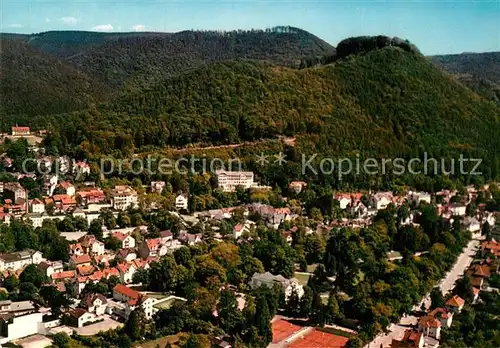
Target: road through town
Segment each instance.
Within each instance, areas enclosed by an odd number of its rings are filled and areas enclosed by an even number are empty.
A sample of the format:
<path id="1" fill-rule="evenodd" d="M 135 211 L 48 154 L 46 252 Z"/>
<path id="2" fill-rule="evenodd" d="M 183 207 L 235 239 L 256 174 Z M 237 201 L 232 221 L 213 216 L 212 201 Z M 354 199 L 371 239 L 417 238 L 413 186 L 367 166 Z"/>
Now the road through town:
<path id="1" fill-rule="evenodd" d="M 476 253 L 481 240 L 473 238 L 463 250 L 453 267 L 438 284 L 444 296 L 453 289 L 456 280 L 460 278 L 471 263 Z M 386 334 L 380 334 L 364 348 L 384 348 L 389 347 L 393 339 L 400 339 L 404 336 L 404 331 L 412 325 L 417 325 L 417 317 L 409 315 L 402 318 L 398 324 L 391 324 L 391 331 Z M 421 301 L 424 301 L 427 309 L 430 305 L 430 298 L 429 294 Z M 422 302 L 420 302 L 414 309 L 419 310 Z"/>

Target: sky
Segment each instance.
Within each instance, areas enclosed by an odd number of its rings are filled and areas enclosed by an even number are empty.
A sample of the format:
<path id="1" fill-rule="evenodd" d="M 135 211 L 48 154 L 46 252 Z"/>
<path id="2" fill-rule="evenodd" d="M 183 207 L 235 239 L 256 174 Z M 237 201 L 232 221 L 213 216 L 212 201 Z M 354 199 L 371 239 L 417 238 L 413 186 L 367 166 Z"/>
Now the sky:
<path id="1" fill-rule="evenodd" d="M 290 25 L 304 29 L 335 45 L 344 38 L 362 35 L 380 35 L 397 36 L 410 40 L 426 55 L 472 52 L 500 51 L 500 0 L 462 0 L 448 1 L 438 0 L 416 1 L 408 0 L 390 1 L 323 0 L 279 1 L 219 1 L 124 0 L 114 1 L 92 0 L 0 0 L 0 32 L 34 33 L 52 30 L 84 30 L 116 32 L 145 31 L 173 32 L 192 29 L 263 29 L 279 25 Z"/>

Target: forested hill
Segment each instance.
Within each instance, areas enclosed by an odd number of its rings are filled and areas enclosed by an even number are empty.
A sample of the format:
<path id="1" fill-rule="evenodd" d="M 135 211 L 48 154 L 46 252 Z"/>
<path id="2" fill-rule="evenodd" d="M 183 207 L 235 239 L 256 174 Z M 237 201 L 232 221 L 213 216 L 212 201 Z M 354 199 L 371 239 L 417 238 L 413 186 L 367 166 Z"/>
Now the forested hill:
<path id="1" fill-rule="evenodd" d="M 431 58 L 432 62 L 456 75 L 460 81 L 470 88 L 489 99 L 500 102 L 500 52 L 490 52 L 486 53 L 466 53 L 450 55 L 432 56 Z"/>
<path id="2" fill-rule="evenodd" d="M 17 39 L 11 40 L 1 39 L 0 44 L 1 68 L 0 91 L 0 118 L 4 114 L 17 115 L 21 117 L 37 115 L 42 116 L 49 114 L 62 113 L 78 110 L 87 109 L 99 100 L 104 100 L 107 93 L 107 87 L 103 84 L 86 74 L 62 62 L 55 57 L 36 50 L 32 48 L 22 40 Z"/>
<path id="3" fill-rule="evenodd" d="M 290 27 L 277 27 L 269 30 L 228 31 L 184 31 L 176 33 L 106 33 L 84 32 L 50 32 L 15 38 L 25 42 L 33 48 L 60 58 L 66 64 L 70 65 L 116 89 L 122 87 L 126 81 L 130 89 L 139 89 L 164 78 L 199 66 L 204 63 L 224 60 L 239 59 L 265 60 L 280 65 L 298 67 L 303 57 L 330 55 L 334 53 L 334 48 L 323 40 L 301 29 Z"/>
<path id="4" fill-rule="evenodd" d="M 146 145 L 163 146 L 167 145 L 180 146 L 192 143 L 220 144 L 298 134 L 298 149 L 313 152 L 340 154 L 351 154 L 356 151 L 378 155 L 409 155 L 423 148 L 435 154 L 450 154 L 455 151 L 466 151 L 486 157 L 496 156 L 500 153 L 499 120 L 500 111 L 496 104 L 486 101 L 463 86 L 420 54 L 406 51 L 397 47 L 388 47 L 357 55 L 352 55 L 331 65 L 300 70 L 246 61 L 217 63 L 165 80 L 149 90 L 127 95 L 115 103 L 86 112 L 60 116 L 51 120 L 63 137 L 60 142 L 74 144 L 83 143 L 82 150 L 92 153 L 110 153 L 116 150 L 127 152 Z"/>
<path id="5" fill-rule="evenodd" d="M 112 86 L 118 87 L 127 81 L 134 86 L 140 86 L 149 85 L 151 77 L 156 81 L 169 76 L 175 75 L 208 62 L 238 59 L 266 60 L 275 64 L 287 66 L 299 66 L 301 59 L 306 56 L 321 55 L 333 52 L 333 47 L 308 32 L 293 28 L 281 31 L 248 31 L 216 32 L 186 31 L 168 35 L 123 38 L 97 47 L 68 59 L 70 63 L 89 73 L 102 79 Z"/>

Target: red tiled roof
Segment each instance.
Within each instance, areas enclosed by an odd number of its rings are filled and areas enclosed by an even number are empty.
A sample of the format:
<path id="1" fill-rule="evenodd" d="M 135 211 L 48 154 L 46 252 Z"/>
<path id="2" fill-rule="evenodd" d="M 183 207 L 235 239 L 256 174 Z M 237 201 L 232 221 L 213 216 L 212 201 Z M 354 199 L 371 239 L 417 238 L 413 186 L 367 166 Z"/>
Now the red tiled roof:
<path id="1" fill-rule="evenodd" d="M 78 267 L 77 265 L 77 270 L 80 276 L 88 276 L 92 274 L 95 270 L 94 266 L 90 265 L 79 265 Z"/>
<path id="2" fill-rule="evenodd" d="M 12 131 L 23 132 L 25 132 L 30 131 L 30 127 L 24 126 L 15 126 L 17 127 L 12 127 Z"/>
<path id="3" fill-rule="evenodd" d="M 169 230 L 165 230 L 167 231 L 162 231 L 160 234 L 161 237 L 164 238 L 173 236 L 172 232 Z"/>
<path id="4" fill-rule="evenodd" d="M 74 186 L 72 185 L 74 184 L 69 183 L 71 182 L 65 181 L 61 181 L 59 185 L 65 189 L 67 189 Z"/>
<path id="5" fill-rule="evenodd" d="M 161 239 L 159 238 L 155 238 L 153 239 L 147 239 L 146 241 L 147 245 L 150 250 L 156 250 L 161 244 Z"/>
<path id="6" fill-rule="evenodd" d="M 119 273 L 118 269 L 113 267 L 114 268 L 105 268 L 103 271 L 103 272 L 107 279 L 108 278 L 112 276 L 116 276 L 119 277 Z"/>
<path id="7" fill-rule="evenodd" d="M 105 278 L 105 276 L 103 272 L 99 270 L 89 276 L 88 278 L 93 281 L 99 281 L 103 278 Z"/>
<path id="8" fill-rule="evenodd" d="M 341 348 L 346 346 L 349 340 L 347 337 L 340 336 L 325 332 L 315 329 L 310 333 L 306 334 L 306 335 L 295 340 L 290 344 L 289 343 L 288 348 L 322 348 L 326 347 L 331 348 Z"/>
<path id="9" fill-rule="evenodd" d="M 120 271 L 120 272 L 125 273 L 129 270 L 130 266 L 129 264 L 125 263 L 122 263 L 118 264 L 116 268 Z"/>
<path id="10" fill-rule="evenodd" d="M 66 279 L 73 278 L 76 276 L 76 271 L 72 270 L 68 271 L 66 271 L 54 273 L 50 277 L 54 280 Z"/>
<path id="11" fill-rule="evenodd" d="M 141 259 L 136 259 L 131 262 L 133 266 L 135 266 L 136 269 L 143 268 L 147 265 L 147 262 Z"/>
<path id="12" fill-rule="evenodd" d="M 436 328 L 441 327 L 441 322 L 434 317 L 435 316 L 428 315 L 427 316 L 421 317 L 418 323 L 419 323 L 419 325 L 426 327 L 431 327 Z"/>
<path id="13" fill-rule="evenodd" d="M 89 255 L 87 254 L 82 254 L 84 255 L 77 256 L 75 255 L 71 257 L 71 261 L 72 260 L 74 264 L 78 265 L 84 263 L 90 263 L 91 261 L 91 259 Z"/>
<path id="14" fill-rule="evenodd" d="M 446 306 L 447 305 L 455 307 L 462 307 L 465 303 L 465 302 L 462 298 L 457 295 L 455 295 L 446 302 Z"/>
<path id="15" fill-rule="evenodd" d="M 36 198 L 34 198 L 31 202 L 32 206 L 34 204 L 43 204 L 43 203 L 40 199 Z"/>
<path id="16" fill-rule="evenodd" d="M 488 266 L 489 265 L 475 265 L 474 268 L 474 275 L 476 276 L 485 277 L 489 277 L 491 274 L 490 270 Z"/>
<path id="17" fill-rule="evenodd" d="M 137 301 L 141 295 L 140 293 L 122 284 L 118 284 L 114 287 L 113 291 L 117 292 L 118 293 L 131 299 L 136 299 Z"/>
<path id="18" fill-rule="evenodd" d="M 112 235 L 112 237 L 118 240 L 118 241 L 122 241 L 126 239 L 128 236 L 128 235 L 121 232 L 114 232 Z"/>

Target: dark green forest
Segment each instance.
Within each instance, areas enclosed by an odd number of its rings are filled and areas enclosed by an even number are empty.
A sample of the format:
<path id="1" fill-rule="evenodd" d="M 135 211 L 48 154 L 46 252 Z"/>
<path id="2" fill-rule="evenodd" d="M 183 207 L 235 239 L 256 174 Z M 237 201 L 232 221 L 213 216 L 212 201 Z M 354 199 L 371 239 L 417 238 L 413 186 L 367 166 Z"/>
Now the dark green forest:
<path id="1" fill-rule="evenodd" d="M 424 151 L 434 156 L 449 157 L 461 154 L 483 158 L 492 176 L 496 176 L 499 145 L 498 137 L 500 109 L 497 104 L 475 93 L 426 58 L 407 40 L 382 36 L 351 38 L 341 41 L 336 49 L 309 33 L 293 27 L 280 27 L 274 29 L 230 32 L 188 31 L 172 34 L 102 34 L 83 32 L 51 32 L 30 37 L 9 35 L 3 39 L 2 60 L 5 64 L 0 85 L 2 94 L 1 125 L 5 132 L 15 123 L 28 125 L 35 129 L 49 129 L 51 135 L 45 140 L 48 149 L 82 158 L 94 158 L 106 154 L 122 157 L 146 150 L 184 147 L 191 144 L 202 146 L 231 144 L 276 139 L 280 136 L 296 137 L 295 153 L 320 153 L 331 156 L 420 156 Z"/>

